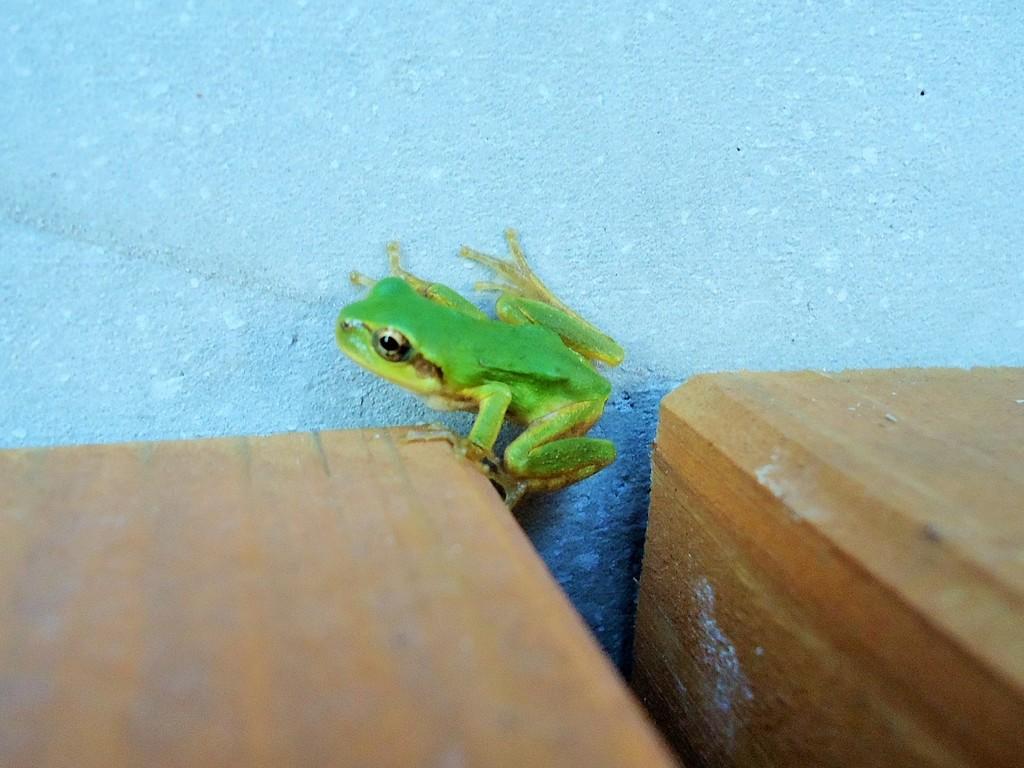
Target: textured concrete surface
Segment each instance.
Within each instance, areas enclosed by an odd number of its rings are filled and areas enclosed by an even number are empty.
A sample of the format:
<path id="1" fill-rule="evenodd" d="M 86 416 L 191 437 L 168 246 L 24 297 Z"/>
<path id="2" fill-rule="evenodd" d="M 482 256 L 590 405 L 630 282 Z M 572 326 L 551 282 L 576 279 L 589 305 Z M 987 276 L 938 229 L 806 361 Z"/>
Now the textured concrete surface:
<path id="1" fill-rule="evenodd" d="M 623 458 L 600 477 L 524 508 L 522 519 L 551 567 L 614 657 L 626 659 L 657 400 L 691 373 L 711 370 L 1024 363 L 1024 219 L 1021 206 L 1024 24 L 1015 3 L 732 3 L 652 3 L 629 10 L 519 2 L 499 11 L 471 3 L 365 6 L 327 3 L 139 2 L 5 2 L 0 21 L 0 446 L 15 446 L 393 424 L 434 418 L 419 402 L 357 370 L 332 345 L 333 315 L 357 293 L 344 283 L 348 270 L 383 271 L 385 240 L 402 238 L 411 269 L 465 291 L 482 274 L 454 258 L 460 243 L 500 251 L 502 227 L 518 226 L 528 255 L 555 291 L 625 344 L 629 360 L 612 374 L 618 393 L 597 431 L 619 442 Z"/>

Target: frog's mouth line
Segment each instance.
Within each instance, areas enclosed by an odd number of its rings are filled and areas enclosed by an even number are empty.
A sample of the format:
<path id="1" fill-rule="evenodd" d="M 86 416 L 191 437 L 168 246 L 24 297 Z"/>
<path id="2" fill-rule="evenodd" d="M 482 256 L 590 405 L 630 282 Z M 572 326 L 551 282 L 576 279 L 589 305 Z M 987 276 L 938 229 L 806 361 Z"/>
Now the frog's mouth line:
<path id="1" fill-rule="evenodd" d="M 413 368 L 420 377 L 436 379 L 439 383 L 443 383 L 443 371 L 440 367 L 428 360 L 420 354 L 416 354 L 411 361 Z"/>

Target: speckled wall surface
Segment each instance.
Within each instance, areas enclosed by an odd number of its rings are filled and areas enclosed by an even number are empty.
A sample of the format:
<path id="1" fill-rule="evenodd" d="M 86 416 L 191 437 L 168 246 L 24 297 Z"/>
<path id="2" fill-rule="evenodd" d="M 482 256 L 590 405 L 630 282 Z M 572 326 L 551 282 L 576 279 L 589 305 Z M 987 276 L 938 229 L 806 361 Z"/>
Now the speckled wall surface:
<path id="1" fill-rule="evenodd" d="M 332 326 L 337 309 L 357 293 L 344 282 L 349 269 L 383 272 L 385 240 L 402 238 L 410 269 L 466 291 L 482 275 L 454 258 L 460 243 L 500 252 L 504 226 L 516 225 L 536 268 L 555 291 L 624 344 L 629 358 L 613 375 L 617 393 L 597 432 L 618 441 L 622 455 L 615 467 L 569 491 L 525 506 L 520 517 L 552 569 L 616 660 L 626 659 L 658 398 L 695 371 L 1024 363 L 1023 17 L 1016 3 L 740 3 L 560 4 L 517 2 L 497 11 L 476 3 L 419 4 L 80 2 L 63 5 L 8 0 L 0 11 L 0 441 L 3 447 L 393 424 L 434 418 L 414 399 L 357 370 L 333 347 Z"/>

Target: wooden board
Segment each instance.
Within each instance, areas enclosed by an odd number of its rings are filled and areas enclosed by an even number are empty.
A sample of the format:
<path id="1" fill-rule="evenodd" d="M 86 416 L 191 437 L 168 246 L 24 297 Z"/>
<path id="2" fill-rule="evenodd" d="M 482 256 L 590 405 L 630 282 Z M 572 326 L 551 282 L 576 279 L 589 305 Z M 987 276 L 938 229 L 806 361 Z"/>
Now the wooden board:
<path id="1" fill-rule="evenodd" d="M 652 502 L 641 585 L 636 640 L 635 687 L 689 765 L 867 766 L 1018 766 L 1024 763 L 1024 369 L 933 370 L 722 375 L 698 376 L 664 399 L 654 457 Z"/>
<path id="2" fill-rule="evenodd" d="M 400 444 L 385 432 L 336 433 L 0 452 L 0 764 L 6 768 L 54 766 L 522 766 L 526 765 L 663 766 L 672 764 L 661 742 L 488 483 L 441 443 Z"/>

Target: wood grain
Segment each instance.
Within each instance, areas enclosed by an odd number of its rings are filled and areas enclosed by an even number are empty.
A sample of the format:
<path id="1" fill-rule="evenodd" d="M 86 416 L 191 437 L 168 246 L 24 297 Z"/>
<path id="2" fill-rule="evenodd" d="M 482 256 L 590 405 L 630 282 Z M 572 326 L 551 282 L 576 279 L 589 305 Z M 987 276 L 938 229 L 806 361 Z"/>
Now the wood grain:
<path id="1" fill-rule="evenodd" d="M 161 443 L 0 452 L 0 766 L 373 766 L 672 765 L 672 759 L 488 483 L 441 444 L 401 444 L 386 432 L 341 432 Z"/>
<path id="2" fill-rule="evenodd" d="M 930 370 L 723 375 L 698 376 L 664 400 L 655 451 L 651 508 L 636 635 L 635 685 L 689 765 L 1017 766 L 1024 758 L 1024 407 L 1024 369 Z"/>

